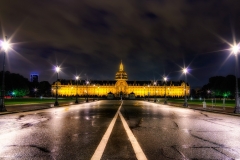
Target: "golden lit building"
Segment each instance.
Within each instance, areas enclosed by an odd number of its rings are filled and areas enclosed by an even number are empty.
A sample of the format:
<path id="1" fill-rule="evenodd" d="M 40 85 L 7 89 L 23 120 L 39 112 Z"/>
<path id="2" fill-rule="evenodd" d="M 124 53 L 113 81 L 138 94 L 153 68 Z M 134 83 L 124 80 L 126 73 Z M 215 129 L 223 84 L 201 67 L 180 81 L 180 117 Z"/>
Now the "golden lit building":
<path id="1" fill-rule="evenodd" d="M 134 94 L 136 98 L 137 97 L 145 97 L 149 96 L 164 97 L 166 93 L 166 97 L 183 97 L 185 93 L 185 82 L 181 81 L 176 82 L 172 81 L 167 81 L 166 83 L 163 81 L 128 81 L 128 77 L 124 69 L 122 61 L 118 70 L 115 76 L 115 80 L 111 81 L 99 81 L 101 80 L 96 81 L 78 80 L 79 81 L 73 80 L 59 80 L 58 82 L 54 82 L 52 86 L 52 93 L 55 94 L 56 92 L 56 87 L 58 87 L 58 96 L 76 96 L 76 94 L 80 96 L 107 96 L 110 92 L 116 97 L 120 97 L 121 94 L 124 97 L 129 97 L 130 94 Z M 186 82 L 186 95 L 189 96 L 190 92 L 190 86 Z"/>

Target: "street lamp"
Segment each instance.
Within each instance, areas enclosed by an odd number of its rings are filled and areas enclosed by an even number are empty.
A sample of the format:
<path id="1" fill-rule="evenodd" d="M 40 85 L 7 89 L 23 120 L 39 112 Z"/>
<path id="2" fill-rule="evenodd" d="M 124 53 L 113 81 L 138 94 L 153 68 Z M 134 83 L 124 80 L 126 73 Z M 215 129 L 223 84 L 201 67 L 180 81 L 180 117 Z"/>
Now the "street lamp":
<path id="1" fill-rule="evenodd" d="M 87 97 L 86 102 L 88 102 L 88 86 L 90 82 L 88 80 L 86 81 L 87 93 Z"/>
<path id="2" fill-rule="evenodd" d="M 239 47 L 240 44 L 236 44 L 238 45 L 233 45 L 232 48 L 232 52 L 235 56 L 236 61 L 235 68 L 236 85 L 235 101 L 235 106 L 234 113 L 240 113 L 239 99 L 238 90 L 238 80 L 237 76 L 238 68 L 238 59 L 237 55 L 240 49 L 240 45 Z"/>
<path id="3" fill-rule="evenodd" d="M 166 85 L 167 77 L 164 77 L 165 84 L 164 82 L 165 88 L 165 97 L 164 104 L 167 104 L 166 93 Z"/>
<path id="4" fill-rule="evenodd" d="M 34 88 L 35 97 L 36 99 L 37 88 Z"/>
<path id="5" fill-rule="evenodd" d="M 5 99 L 5 58 L 7 50 L 10 48 L 10 45 L 7 41 L 7 35 L 5 38 L 5 41 L 2 42 L 1 46 L 3 50 L 3 65 L 2 78 L 2 82 L 1 97 L 0 108 L 0 112 L 8 111 L 6 109 L 4 99 L 5 101 L 4 97 Z"/>
<path id="6" fill-rule="evenodd" d="M 149 83 L 148 86 L 148 102 L 149 100 L 149 93 L 150 95 L 149 90 Z"/>
<path id="7" fill-rule="evenodd" d="M 186 75 L 188 71 L 186 67 L 185 69 L 184 67 L 183 72 L 185 75 L 185 89 L 184 90 L 185 94 L 183 95 L 185 95 L 184 100 L 184 104 L 183 105 L 184 107 L 188 107 L 187 99 L 186 94 Z"/>
<path id="8" fill-rule="evenodd" d="M 144 101 L 145 99 L 145 86 L 144 88 Z"/>
<path id="9" fill-rule="evenodd" d="M 75 77 L 76 81 L 76 99 L 75 104 L 76 104 L 80 103 L 78 101 L 78 82 L 79 76 L 77 76 Z"/>
<path id="10" fill-rule="evenodd" d="M 55 70 L 57 73 L 57 79 L 56 84 L 56 88 L 55 101 L 54 106 L 59 106 L 58 99 L 58 76 L 60 69 L 60 68 L 61 67 L 57 66 L 56 65 Z"/>
<path id="11" fill-rule="evenodd" d="M 208 96 L 208 100 L 209 98 L 209 94 L 212 92 L 209 90 L 207 90 Z"/>
<path id="12" fill-rule="evenodd" d="M 97 100 L 99 100 L 99 85 L 98 88 L 98 95 Z"/>
<path id="13" fill-rule="evenodd" d="M 154 102 L 156 102 L 156 86 L 157 82 L 155 80 L 153 84 L 154 86 L 155 91 L 154 98 Z"/>
<path id="14" fill-rule="evenodd" d="M 95 98 L 95 84 L 93 85 L 94 89 L 93 102 L 95 100 L 94 96 Z"/>

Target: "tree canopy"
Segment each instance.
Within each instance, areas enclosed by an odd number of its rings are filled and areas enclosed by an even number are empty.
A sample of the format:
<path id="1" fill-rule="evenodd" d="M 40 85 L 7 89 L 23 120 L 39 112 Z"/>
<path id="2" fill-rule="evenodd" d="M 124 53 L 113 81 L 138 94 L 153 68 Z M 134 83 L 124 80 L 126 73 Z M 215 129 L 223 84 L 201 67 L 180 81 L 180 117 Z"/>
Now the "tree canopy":
<path id="1" fill-rule="evenodd" d="M 204 85 L 202 88 L 202 92 L 204 95 L 202 96 L 207 96 L 222 97 L 228 97 L 233 98 L 235 95 L 236 77 L 233 75 L 227 75 L 226 77 L 222 76 L 217 76 L 209 78 L 209 80 L 208 84 Z M 239 83 L 239 80 L 238 81 Z M 239 84 L 238 85 L 239 87 Z"/>

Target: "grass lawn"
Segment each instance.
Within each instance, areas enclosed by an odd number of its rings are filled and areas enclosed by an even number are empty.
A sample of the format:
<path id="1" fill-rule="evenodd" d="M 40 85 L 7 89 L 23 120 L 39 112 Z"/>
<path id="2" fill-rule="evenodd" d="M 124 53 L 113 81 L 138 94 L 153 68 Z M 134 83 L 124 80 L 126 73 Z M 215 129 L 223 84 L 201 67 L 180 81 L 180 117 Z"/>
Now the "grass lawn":
<path id="1" fill-rule="evenodd" d="M 42 98 L 44 99 L 36 98 L 13 98 L 11 99 L 5 99 L 5 105 L 14 105 L 29 104 L 34 104 L 49 103 L 53 103 L 55 102 L 55 98 Z M 58 102 L 62 103 L 60 102 L 75 102 L 75 98 L 60 98 L 59 97 Z M 84 100 L 83 99 L 82 97 L 81 99 L 79 98 L 77 99 L 80 101 Z"/>
<path id="2" fill-rule="evenodd" d="M 53 103 L 55 102 L 55 98 L 42 98 L 44 99 L 36 98 L 13 98 L 11 99 L 5 99 L 5 105 L 13 105 L 30 104 L 34 104 L 49 103 Z M 182 104 L 184 103 L 184 99 L 175 99 L 169 98 L 168 101 L 170 103 Z M 188 104 L 204 105 L 203 104 L 203 100 L 193 99 L 195 100 L 188 100 Z M 60 98 L 59 97 L 58 102 L 75 102 L 75 97 L 71 98 Z M 225 107 L 234 107 L 235 105 L 235 100 L 225 100 Z M 223 100 L 217 99 L 216 100 L 216 105 L 214 100 L 213 102 L 213 106 L 217 106 L 222 107 L 223 105 Z M 207 106 L 211 106 L 212 104 L 212 100 L 210 99 L 205 100 Z M 84 98 L 78 98 L 79 101 L 83 101 L 86 99 Z M 164 98 L 160 98 L 160 101 L 164 102 Z"/>
<path id="3" fill-rule="evenodd" d="M 208 106 L 217 106 L 222 107 L 223 105 L 223 100 L 217 99 L 216 98 L 216 102 L 215 104 L 215 99 L 212 103 L 212 99 L 206 99 L 205 101 Z M 192 104 L 203 105 L 203 101 L 205 100 L 199 100 L 196 99 L 192 100 L 188 100 L 188 104 Z M 235 105 L 235 100 L 225 100 L 225 107 L 234 107 Z M 168 99 L 168 102 L 173 103 L 184 103 L 184 99 Z"/>

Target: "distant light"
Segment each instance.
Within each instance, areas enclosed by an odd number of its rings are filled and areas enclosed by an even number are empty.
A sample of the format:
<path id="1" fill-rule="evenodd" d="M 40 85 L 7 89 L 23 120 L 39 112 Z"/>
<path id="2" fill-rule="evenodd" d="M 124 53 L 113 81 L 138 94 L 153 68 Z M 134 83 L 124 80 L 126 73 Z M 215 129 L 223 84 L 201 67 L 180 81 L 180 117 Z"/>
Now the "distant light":
<path id="1" fill-rule="evenodd" d="M 74 77 L 76 78 L 77 81 L 79 78 L 79 76 Z"/>
<path id="2" fill-rule="evenodd" d="M 167 77 L 164 77 L 164 81 L 167 81 Z"/>

